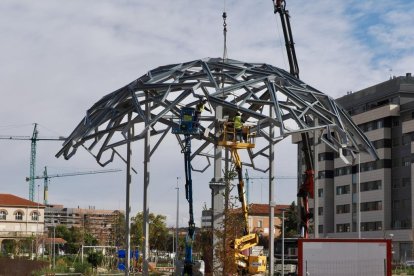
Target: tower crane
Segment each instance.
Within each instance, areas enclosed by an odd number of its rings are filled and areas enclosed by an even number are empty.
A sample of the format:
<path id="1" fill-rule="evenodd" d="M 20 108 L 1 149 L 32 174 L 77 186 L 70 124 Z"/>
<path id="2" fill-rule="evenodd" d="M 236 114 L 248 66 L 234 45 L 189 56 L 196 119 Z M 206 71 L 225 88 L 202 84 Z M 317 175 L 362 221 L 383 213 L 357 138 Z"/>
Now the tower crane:
<path id="1" fill-rule="evenodd" d="M 63 137 L 38 137 L 39 132 L 37 128 L 38 124 L 34 122 L 34 127 L 32 136 L 20 136 L 4 135 L 0 135 L 0 140 L 26 140 L 31 141 L 30 165 L 29 196 L 29 200 L 34 201 L 34 180 L 36 165 L 36 159 L 37 141 L 63 141 L 67 138 Z"/>
<path id="2" fill-rule="evenodd" d="M 92 174 L 109 173 L 123 171 L 120 169 L 111 169 L 103 170 L 89 171 L 77 172 L 65 173 L 48 175 L 47 171 L 47 167 L 45 165 L 43 175 L 31 177 L 26 177 L 26 181 L 33 181 L 36 179 L 44 179 L 44 193 L 43 197 L 44 201 L 44 205 L 48 205 L 48 186 L 50 179 L 51 178 L 62 177 L 75 176 Z"/>
<path id="3" fill-rule="evenodd" d="M 308 131 L 301 134 L 302 144 L 302 150 L 304 157 L 306 167 L 304 180 L 300 187 L 297 195 L 302 201 L 298 204 L 300 207 L 300 228 L 304 238 L 308 238 L 309 221 L 314 215 L 310 213 L 309 206 L 309 198 L 314 198 L 314 166 L 312 156 L 313 155 Z M 274 7 L 274 14 L 279 13 L 281 21 L 287 54 L 289 62 L 290 72 L 295 78 L 299 79 L 299 66 L 297 61 L 292 32 L 290 22 L 290 18 L 288 10 L 286 10 L 286 0 L 272 0 Z"/>

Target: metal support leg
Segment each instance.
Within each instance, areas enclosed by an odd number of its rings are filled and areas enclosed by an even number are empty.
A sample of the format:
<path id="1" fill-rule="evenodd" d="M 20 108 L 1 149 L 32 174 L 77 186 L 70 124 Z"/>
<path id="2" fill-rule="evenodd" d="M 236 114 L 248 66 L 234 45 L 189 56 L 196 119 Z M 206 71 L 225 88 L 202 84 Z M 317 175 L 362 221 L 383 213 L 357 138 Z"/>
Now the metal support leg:
<path id="1" fill-rule="evenodd" d="M 143 194 L 144 198 L 143 203 L 143 219 L 144 217 L 143 226 L 143 234 L 144 238 L 143 251 L 143 275 L 149 275 L 148 266 L 149 244 L 149 213 L 148 194 L 148 190 L 150 179 L 149 165 L 150 163 L 150 130 L 145 134 L 144 145 L 144 189 Z M 146 116 L 149 121 L 150 119 L 150 106 L 147 100 L 146 107 Z M 148 95 L 145 97 L 148 98 Z"/>
<path id="2" fill-rule="evenodd" d="M 274 208 L 276 205 L 274 197 L 274 181 L 275 177 L 274 160 L 274 145 L 271 139 L 269 143 L 269 209 L 270 213 L 269 218 L 269 275 L 274 275 L 274 228 L 275 230 L 274 223 Z M 270 125 L 269 130 L 269 135 L 272 140 L 274 137 L 274 129 L 273 125 Z M 274 116 L 274 111 L 271 106 L 269 115 L 272 119 Z"/>
<path id="3" fill-rule="evenodd" d="M 214 177 L 210 183 L 210 187 L 212 191 L 212 218 L 213 240 L 213 271 L 214 275 L 222 275 L 222 269 L 220 261 L 218 257 L 215 253 L 215 248 L 221 246 L 220 240 L 217 236 L 216 231 L 218 230 L 222 230 L 223 226 L 224 212 L 224 196 L 225 186 L 223 182 L 222 175 L 222 147 L 216 145 L 214 155 Z M 216 111 L 216 119 L 222 119 L 222 107 L 218 106 L 215 111 Z"/>
<path id="4" fill-rule="evenodd" d="M 131 211 L 130 204 L 130 197 L 131 175 L 131 140 L 130 142 L 131 136 L 131 128 L 128 132 L 128 140 L 129 138 L 127 145 L 127 161 L 126 182 L 126 203 L 125 212 L 126 240 L 126 259 L 125 264 L 126 268 L 125 271 L 125 275 L 127 276 L 129 275 L 130 259 L 130 251 L 131 253 L 130 246 L 130 209 Z"/>

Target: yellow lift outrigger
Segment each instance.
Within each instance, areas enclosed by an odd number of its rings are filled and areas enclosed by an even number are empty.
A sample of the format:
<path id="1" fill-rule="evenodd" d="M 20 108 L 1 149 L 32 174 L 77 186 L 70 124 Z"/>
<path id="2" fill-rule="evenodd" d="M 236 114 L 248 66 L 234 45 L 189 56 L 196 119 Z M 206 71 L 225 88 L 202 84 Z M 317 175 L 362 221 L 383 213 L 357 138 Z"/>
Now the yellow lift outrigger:
<path id="1" fill-rule="evenodd" d="M 244 236 L 241 237 L 234 240 L 235 258 L 237 264 L 242 273 L 258 274 L 256 273 L 266 272 L 266 256 L 251 256 L 243 254 L 244 251 L 253 247 L 259 243 L 259 236 L 255 233 L 250 233 L 248 222 L 248 209 L 242 171 L 242 163 L 237 149 L 247 149 L 255 147 L 255 143 L 256 133 L 251 133 L 251 127 L 249 126 L 243 125 L 242 130 L 242 135 L 237 135 L 233 122 L 224 122 L 222 126 L 223 127 L 222 132 L 223 132 L 222 139 L 218 142 L 218 146 L 222 146 L 230 149 L 232 160 L 235 166 L 238 176 L 238 197 L 240 202 L 241 202 L 244 221 Z"/>

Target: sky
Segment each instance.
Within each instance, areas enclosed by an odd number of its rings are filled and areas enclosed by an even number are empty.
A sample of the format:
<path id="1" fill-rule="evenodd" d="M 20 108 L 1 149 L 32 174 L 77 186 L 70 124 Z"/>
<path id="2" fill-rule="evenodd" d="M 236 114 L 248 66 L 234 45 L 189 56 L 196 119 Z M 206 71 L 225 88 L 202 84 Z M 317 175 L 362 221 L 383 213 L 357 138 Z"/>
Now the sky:
<path id="1" fill-rule="evenodd" d="M 40 0 L 36 1 L 2 0 L 0 4 L 0 96 L 0 135 L 32 135 L 34 122 L 39 124 L 39 137 L 68 136 L 84 116 L 87 109 L 105 95 L 127 84 L 159 66 L 210 57 L 223 57 L 223 10 L 227 11 L 227 46 L 229 58 L 249 62 L 263 62 L 288 70 L 288 66 L 279 16 L 273 14 L 273 3 L 268 0 L 200 1 L 188 0 L 166 1 L 138 0 L 133 1 L 85 0 Z M 386 81 L 392 76 L 400 76 L 414 71 L 414 2 L 410 0 L 343 1 L 337 0 L 287 0 L 301 80 L 334 98 Z M 36 175 L 41 175 L 46 165 L 50 174 L 55 174 L 123 168 L 123 172 L 52 178 L 49 187 L 49 203 L 62 204 L 67 207 L 106 209 L 125 209 L 125 165 L 118 160 L 104 168 L 100 167 L 90 155 L 81 149 L 69 160 L 54 157 L 60 148 L 61 143 L 39 141 L 37 148 Z M 184 193 L 184 161 L 177 144 L 167 139 L 154 154 L 150 164 L 151 176 L 149 195 L 150 212 L 166 215 L 168 227 L 176 224 L 177 184 L 179 188 L 179 226 L 187 226 L 188 214 Z M 0 140 L 0 193 L 8 193 L 27 198 L 29 189 L 25 178 L 29 175 L 30 141 Z M 295 176 L 297 172 L 296 149 L 289 137 L 276 146 L 276 176 Z M 139 174 L 133 176 L 131 208 L 133 214 L 142 210 L 143 162 L 143 144 L 137 141 L 133 146 L 133 166 Z M 209 183 L 214 174 L 210 168 L 204 174 L 193 172 L 195 214 L 196 224 L 200 223 L 201 211 L 204 205 L 211 207 Z M 261 177 L 250 182 L 249 202 L 267 203 L 269 196 L 266 175 L 249 170 L 250 177 Z M 278 204 L 289 204 L 296 199 L 296 183 L 294 179 L 276 180 L 275 198 Z M 35 199 L 42 201 L 43 181 L 36 180 Z M 195 166 L 203 166 L 202 161 L 195 161 Z"/>

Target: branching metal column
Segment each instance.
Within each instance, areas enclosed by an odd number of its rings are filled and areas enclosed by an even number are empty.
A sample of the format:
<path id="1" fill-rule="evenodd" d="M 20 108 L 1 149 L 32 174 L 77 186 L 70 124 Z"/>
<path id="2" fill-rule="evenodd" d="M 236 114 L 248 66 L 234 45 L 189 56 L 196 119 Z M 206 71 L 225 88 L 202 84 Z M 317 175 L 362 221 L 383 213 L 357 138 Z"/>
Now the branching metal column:
<path id="1" fill-rule="evenodd" d="M 127 276 L 129 275 L 130 259 L 130 251 L 131 253 L 130 244 L 130 210 L 131 212 L 130 199 L 131 175 L 131 153 L 132 155 L 131 146 L 131 142 L 130 140 L 132 136 L 131 133 L 131 129 L 129 129 L 128 132 L 127 155 L 127 159 L 126 166 L 127 164 L 126 175 L 126 196 L 125 217 L 126 235 L 125 239 L 126 245 L 125 274 Z"/>
<path id="2" fill-rule="evenodd" d="M 220 240 L 217 236 L 217 230 L 222 230 L 223 221 L 224 215 L 224 196 L 225 186 L 223 182 L 222 175 L 222 146 L 215 146 L 214 157 L 214 177 L 210 183 L 210 187 L 212 191 L 212 218 L 213 240 L 213 267 L 214 275 L 222 275 L 222 269 L 220 261 L 218 256 L 216 256 L 215 249 L 221 245 Z M 222 106 L 217 106 L 215 110 L 216 114 L 216 121 L 222 118 Z"/>
<path id="3" fill-rule="evenodd" d="M 269 222 L 269 275 L 274 275 L 274 217 L 274 209 L 276 205 L 274 198 L 274 177 L 275 179 L 274 158 L 275 155 L 274 150 L 274 145 L 272 140 L 269 143 L 269 207 L 270 211 Z M 269 125 L 269 135 L 271 139 L 275 138 L 274 137 L 274 129 L 273 125 Z M 274 117 L 273 107 L 270 106 L 270 115 L 269 113 L 270 119 Z"/>
<path id="4" fill-rule="evenodd" d="M 143 234 L 144 238 L 143 249 L 143 271 L 144 275 L 149 275 L 148 268 L 149 243 L 149 210 L 148 195 L 148 191 L 150 180 L 150 172 L 149 168 L 150 162 L 150 132 L 148 129 L 145 134 L 144 143 L 144 184 L 143 199 L 144 197 L 143 204 L 143 219 L 144 217 L 143 226 Z M 147 92 L 146 97 L 146 102 L 145 106 L 146 118 L 148 119 L 145 124 L 147 126 L 149 121 L 151 117 L 149 97 Z"/>

